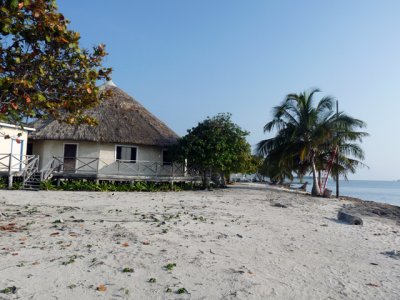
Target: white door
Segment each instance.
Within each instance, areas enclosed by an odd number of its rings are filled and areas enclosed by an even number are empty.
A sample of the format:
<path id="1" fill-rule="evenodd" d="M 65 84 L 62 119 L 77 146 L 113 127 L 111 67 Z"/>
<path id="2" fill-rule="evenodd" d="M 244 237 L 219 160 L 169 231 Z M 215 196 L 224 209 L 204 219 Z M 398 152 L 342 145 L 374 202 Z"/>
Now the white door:
<path id="1" fill-rule="evenodd" d="M 11 161 L 10 159 L 11 164 L 10 169 L 15 172 L 23 170 L 24 164 L 23 166 L 22 160 L 23 162 L 23 145 L 24 141 L 21 139 L 14 139 L 14 137 L 11 141 L 11 152 L 10 150 L 11 156 Z"/>

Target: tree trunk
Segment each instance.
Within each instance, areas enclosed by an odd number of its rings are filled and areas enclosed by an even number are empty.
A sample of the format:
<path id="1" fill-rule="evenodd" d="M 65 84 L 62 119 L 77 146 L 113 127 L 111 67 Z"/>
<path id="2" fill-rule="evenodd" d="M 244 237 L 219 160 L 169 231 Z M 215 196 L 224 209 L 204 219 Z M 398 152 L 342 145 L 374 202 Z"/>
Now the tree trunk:
<path id="1" fill-rule="evenodd" d="M 210 185 L 209 176 L 208 177 L 207 171 L 203 171 L 202 174 L 202 185 L 203 189 L 208 189 Z"/>
<path id="2" fill-rule="evenodd" d="M 322 181 L 321 170 L 318 170 L 318 183 L 321 190 L 322 185 Z"/>
<path id="3" fill-rule="evenodd" d="M 312 167 L 313 181 L 313 185 L 311 193 L 314 196 L 320 196 L 321 193 L 317 176 L 317 172 L 315 164 L 315 160 L 314 156 L 312 156 L 311 161 Z"/>
<path id="4" fill-rule="evenodd" d="M 219 172 L 212 172 L 210 175 L 211 182 L 217 187 L 220 187 L 221 185 L 221 177 Z"/>
<path id="5" fill-rule="evenodd" d="M 221 179 L 220 177 L 220 186 L 221 188 L 225 188 L 226 186 L 226 181 L 224 172 L 221 172 L 220 175 Z"/>

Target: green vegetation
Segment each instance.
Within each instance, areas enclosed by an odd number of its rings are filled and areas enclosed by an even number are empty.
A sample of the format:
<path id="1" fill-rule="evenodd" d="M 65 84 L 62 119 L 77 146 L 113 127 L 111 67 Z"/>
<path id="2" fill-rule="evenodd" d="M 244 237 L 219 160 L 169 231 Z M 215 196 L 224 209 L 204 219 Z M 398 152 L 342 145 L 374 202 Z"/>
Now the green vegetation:
<path id="1" fill-rule="evenodd" d="M 133 273 L 134 271 L 134 269 L 132 268 L 126 267 L 121 271 L 124 273 Z"/>
<path id="2" fill-rule="evenodd" d="M 7 187 L 7 182 L 6 178 L 1 177 L 0 180 L 0 189 L 6 189 Z"/>
<path id="3" fill-rule="evenodd" d="M 7 294 L 15 294 L 17 289 L 15 286 L 11 286 L 13 287 L 7 287 L 1 290 L 0 289 L 0 293 Z"/>
<path id="4" fill-rule="evenodd" d="M 198 216 L 194 216 L 193 219 L 194 220 L 198 220 L 202 222 L 206 222 L 207 219 L 205 217 L 201 216 L 197 217 Z"/>
<path id="5" fill-rule="evenodd" d="M 56 180 L 46 180 L 41 182 L 40 187 L 41 190 L 45 190 L 82 191 L 114 192 L 164 192 L 173 191 L 177 192 L 185 190 L 197 190 L 202 188 L 201 185 L 192 183 L 182 182 L 176 182 L 172 185 L 168 182 L 161 183 L 153 182 L 117 182 L 113 183 L 105 181 L 103 182 L 97 183 L 93 181 L 83 180 L 69 180 L 61 181 L 58 187 Z M 15 180 L 12 189 L 16 190 L 22 188 L 22 182 Z M 7 189 L 6 179 L 0 177 L 0 189 Z"/>
<path id="6" fill-rule="evenodd" d="M 57 188 L 53 183 L 51 180 L 45 180 L 40 183 L 40 189 L 43 190 L 56 190 Z"/>
<path id="7" fill-rule="evenodd" d="M 188 167 L 197 170 L 201 174 L 204 188 L 209 187 L 209 180 L 211 176 L 216 177 L 220 186 L 225 186 L 225 177 L 231 173 L 236 172 L 246 172 L 251 158 L 251 148 L 245 138 L 249 133 L 244 131 L 237 125 L 232 122 L 230 114 L 219 114 L 216 116 L 205 120 L 188 131 L 187 135 L 181 138 L 175 149 L 175 155 L 178 160 L 182 160 L 187 159 Z"/>
<path id="8" fill-rule="evenodd" d="M 170 263 L 164 266 L 164 268 L 165 270 L 172 271 L 175 266 L 176 268 L 176 263 Z"/>
<path id="9" fill-rule="evenodd" d="M 77 180 L 61 181 L 60 186 L 57 186 L 55 181 L 48 180 L 41 182 L 41 189 L 46 190 L 53 190 L 76 191 L 90 191 L 113 192 L 148 192 L 177 191 L 197 189 L 200 187 L 189 183 L 180 182 L 172 184 L 168 183 L 142 182 L 126 183 L 122 182 L 120 183 L 102 182 L 98 183 L 91 181 L 81 180 Z"/>
<path id="10" fill-rule="evenodd" d="M 188 292 L 186 288 L 182 287 L 183 288 L 179 288 L 176 293 L 179 294 L 188 294 Z"/>
<path id="11" fill-rule="evenodd" d="M 77 258 L 81 258 L 84 256 L 73 255 L 71 256 L 70 256 L 68 260 L 63 262 L 62 261 L 62 265 L 68 265 L 74 263 Z"/>
<path id="12" fill-rule="evenodd" d="M 363 165 L 360 160 L 364 159 L 364 152 L 356 142 L 361 142 L 363 137 L 369 135 L 357 129 L 365 127 L 365 123 L 342 112 L 336 114 L 333 108 L 335 100 L 331 97 L 323 97 L 314 107 L 314 96 L 319 90 L 315 89 L 308 93 L 304 92 L 299 94 L 289 94 L 281 105 L 275 107 L 273 113 L 273 119 L 264 126 L 264 132 L 270 132 L 276 129 L 277 133 L 275 137 L 261 141 L 258 145 L 258 154 L 266 156 L 263 169 L 264 175 L 269 176 L 273 182 L 282 182 L 286 178 L 293 179 L 293 173 L 297 173 L 301 177 L 311 171 L 313 178 L 312 195 L 321 195 L 320 187 L 321 171 L 326 169 L 333 152 L 337 146 L 340 154 L 339 164 L 333 163 L 333 175 L 337 169 L 343 176 L 350 172 L 354 173 L 357 167 Z"/>
<path id="13" fill-rule="evenodd" d="M 27 117 L 36 118 L 50 117 L 70 123 L 81 123 L 96 124 L 95 120 L 84 114 L 84 109 L 92 107 L 98 104 L 101 96 L 96 81 L 109 78 L 111 69 L 101 68 L 102 59 L 106 56 L 105 45 L 94 46 L 93 52 L 79 47 L 80 34 L 68 29 L 69 21 L 58 11 L 55 0 L 43 0 L 39 1 L 25 0 L 0 0 L 0 121 L 6 121 L 12 123 L 19 123 Z"/>
<path id="14" fill-rule="evenodd" d="M 12 189 L 14 190 L 18 190 L 22 188 L 23 183 L 20 181 L 14 181 L 12 185 Z"/>
<path id="15" fill-rule="evenodd" d="M 72 289 L 76 288 L 78 286 L 75 284 L 70 284 L 72 285 L 68 285 L 67 288 Z"/>

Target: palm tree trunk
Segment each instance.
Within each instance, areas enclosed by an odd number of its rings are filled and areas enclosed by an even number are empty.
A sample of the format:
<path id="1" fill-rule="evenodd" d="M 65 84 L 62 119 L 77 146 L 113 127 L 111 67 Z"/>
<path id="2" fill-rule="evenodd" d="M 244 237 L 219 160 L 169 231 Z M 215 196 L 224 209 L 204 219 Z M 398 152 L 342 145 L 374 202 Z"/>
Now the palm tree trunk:
<path id="1" fill-rule="evenodd" d="M 320 190 L 322 189 L 322 177 L 321 170 L 318 170 L 318 182 Z"/>
<path id="2" fill-rule="evenodd" d="M 313 181 L 313 185 L 311 193 L 314 196 L 320 196 L 321 191 L 320 193 L 319 181 L 317 177 L 317 172 L 315 163 L 315 159 L 314 156 L 312 156 L 311 161 L 312 167 Z"/>

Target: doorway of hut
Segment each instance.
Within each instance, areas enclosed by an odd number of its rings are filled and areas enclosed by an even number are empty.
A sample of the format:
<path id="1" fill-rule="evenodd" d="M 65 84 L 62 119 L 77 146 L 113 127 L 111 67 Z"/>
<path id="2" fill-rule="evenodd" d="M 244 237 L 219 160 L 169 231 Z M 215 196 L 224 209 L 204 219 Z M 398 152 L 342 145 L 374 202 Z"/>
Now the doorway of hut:
<path id="1" fill-rule="evenodd" d="M 77 144 L 64 144 L 64 156 L 63 161 L 64 159 L 63 168 L 64 172 L 75 172 L 76 168 L 77 152 Z"/>

